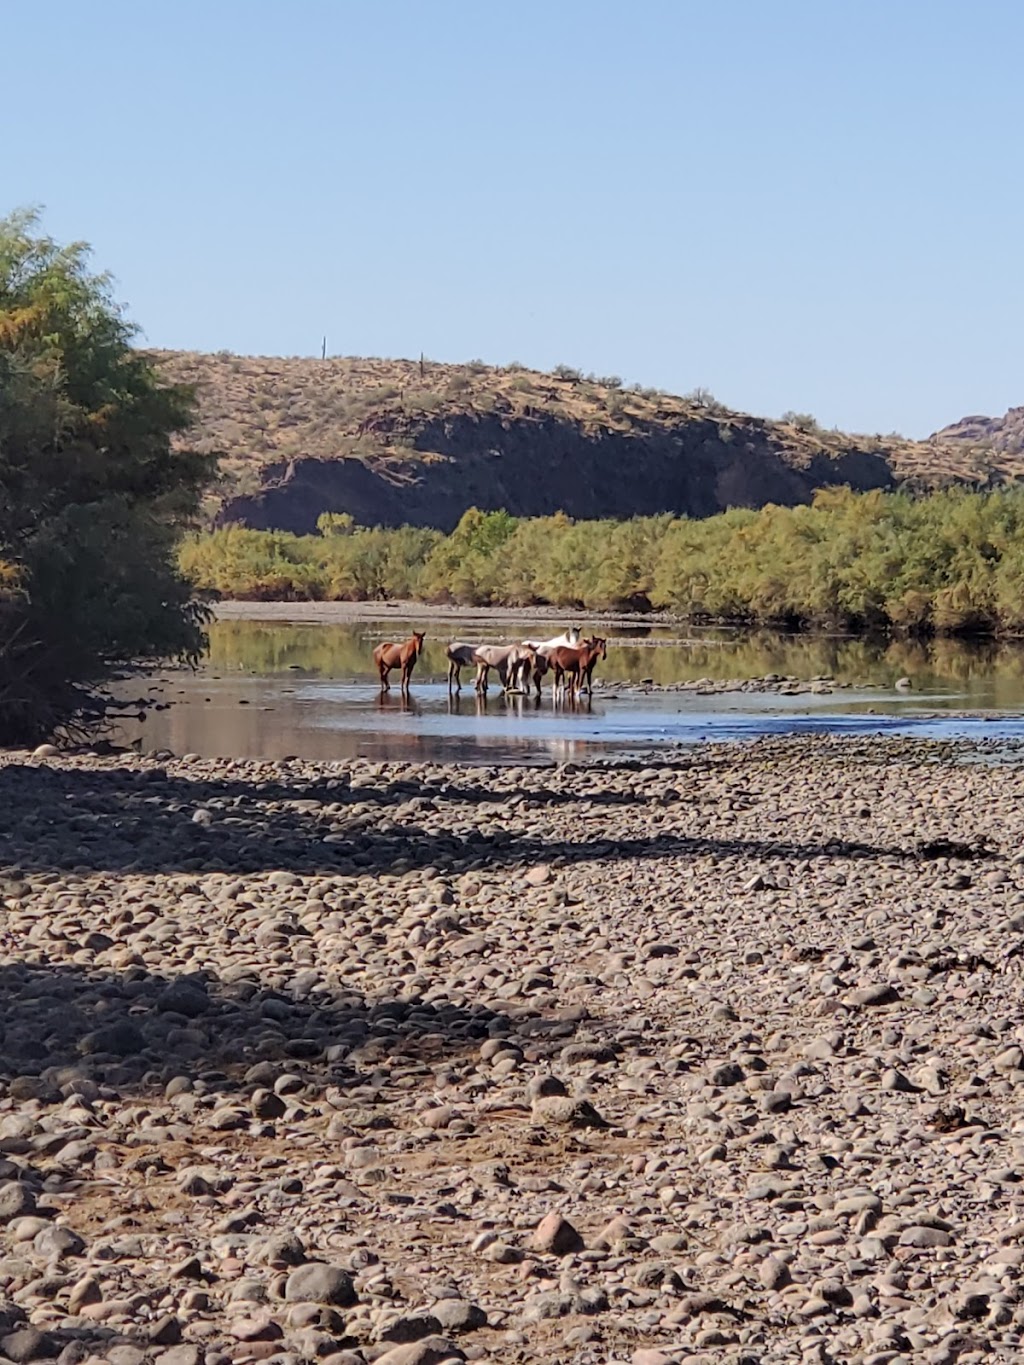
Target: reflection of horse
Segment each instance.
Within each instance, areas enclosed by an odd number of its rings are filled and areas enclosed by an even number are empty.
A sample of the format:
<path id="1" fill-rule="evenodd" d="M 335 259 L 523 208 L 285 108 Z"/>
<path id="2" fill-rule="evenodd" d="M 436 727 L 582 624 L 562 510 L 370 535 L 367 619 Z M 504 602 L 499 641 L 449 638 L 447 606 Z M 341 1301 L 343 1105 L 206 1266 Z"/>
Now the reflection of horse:
<path id="1" fill-rule="evenodd" d="M 452 684 L 455 684 L 454 691 L 457 695 L 461 690 L 461 668 L 476 665 L 476 646 L 463 642 L 456 641 L 449 643 L 446 647 L 446 654 L 449 661 L 448 676 L 448 686 L 450 695 L 453 690 Z"/>
<path id="2" fill-rule="evenodd" d="M 555 697 L 565 689 L 567 679 L 569 699 L 577 698 L 582 690 L 592 693 L 592 676 L 597 660 L 607 658 L 606 640 L 602 638 L 592 638 L 575 648 L 559 647 L 550 651 L 548 661 L 554 673 L 553 692 Z"/>
<path id="3" fill-rule="evenodd" d="M 377 696 L 377 708 L 382 711 L 398 711 L 409 714 L 418 715 L 423 714 L 420 704 L 413 699 L 408 691 L 401 691 L 397 698 L 388 690 L 382 690 Z"/>
<path id="4" fill-rule="evenodd" d="M 410 639 L 401 644 L 390 642 L 380 644 L 373 650 L 373 658 L 379 670 L 382 692 L 390 691 L 388 675 L 392 668 L 401 667 L 401 692 L 408 693 L 413 668 L 422 650 L 425 637 L 423 632 L 414 632 Z"/>

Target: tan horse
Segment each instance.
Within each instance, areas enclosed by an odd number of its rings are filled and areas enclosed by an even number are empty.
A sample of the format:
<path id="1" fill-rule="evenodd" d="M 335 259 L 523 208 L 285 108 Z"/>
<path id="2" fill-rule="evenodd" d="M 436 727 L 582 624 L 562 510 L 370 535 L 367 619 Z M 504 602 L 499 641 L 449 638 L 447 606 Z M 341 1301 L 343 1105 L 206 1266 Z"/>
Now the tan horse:
<path id="1" fill-rule="evenodd" d="M 401 692 L 408 693 L 413 668 L 422 650 L 425 637 L 424 632 L 414 632 L 410 639 L 401 644 L 390 642 L 379 644 L 373 651 L 373 658 L 379 672 L 382 692 L 390 691 L 388 675 L 392 668 L 401 667 Z"/>
<path id="2" fill-rule="evenodd" d="M 477 664 L 477 690 L 486 694 L 488 685 L 488 675 L 491 668 L 497 670 L 504 692 L 518 687 L 523 668 L 528 666 L 532 658 L 532 650 L 522 645 L 513 645 L 489 646 L 478 646 L 474 653 Z"/>

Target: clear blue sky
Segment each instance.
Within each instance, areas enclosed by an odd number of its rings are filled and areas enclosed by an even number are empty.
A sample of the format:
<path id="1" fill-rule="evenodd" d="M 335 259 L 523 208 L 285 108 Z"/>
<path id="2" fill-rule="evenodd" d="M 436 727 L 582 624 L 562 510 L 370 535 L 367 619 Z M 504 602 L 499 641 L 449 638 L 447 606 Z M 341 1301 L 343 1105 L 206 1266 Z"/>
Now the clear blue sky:
<path id="1" fill-rule="evenodd" d="M 52 236 L 89 240 L 150 345 L 263 354 L 316 354 L 326 332 L 329 352 L 552 366 L 561 362 L 681 392 L 702 384 L 732 406 L 770 416 L 792 408 L 848 429 L 922 435 L 960 416 L 1024 403 L 1020 326 L 1024 311 L 1024 6 L 1013 0 L 360 0 L 326 2 L 53 0 L 34 4 L 3 3 L 5 134 L 0 143 L 0 211 L 40 204 Z"/>

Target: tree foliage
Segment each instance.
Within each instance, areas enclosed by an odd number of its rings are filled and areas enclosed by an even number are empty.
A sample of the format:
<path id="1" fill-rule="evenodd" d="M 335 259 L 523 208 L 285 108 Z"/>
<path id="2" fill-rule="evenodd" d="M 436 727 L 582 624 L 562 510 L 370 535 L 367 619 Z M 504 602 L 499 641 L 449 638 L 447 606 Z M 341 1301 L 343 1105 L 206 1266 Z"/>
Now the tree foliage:
<path id="1" fill-rule="evenodd" d="M 655 607 L 692 619 L 847 630 L 889 630 L 905 634 L 1024 634 L 1024 489 L 979 493 L 954 488 L 923 497 L 834 488 L 819 490 L 810 506 L 737 509 L 700 521 L 666 515 L 622 521 L 575 521 L 563 514 L 529 520 L 470 508 L 450 535 L 405 527 L 394 530 L 356 528 L 346 536 L 308 537 L 249 531 L 228 531 L 192 540 L 183 552 L 183 563 L 199 582 L 228 596 L 397 597 L 475 605 L 525 606 L 544 603 L 591 609 Z M 377 562 L 389 566 L 378 574 L 368 571 Z"/>
<path id="2" fill-rule="evenodd" d="M 212 459 L 177 448 L 171 441 L 193 421 L 193 397 L 187 388 L 160 383 L 143 355 L 130 345 L 135 332 L 112 297 L 109 278 L 90 272 L 87 248 L 80 242 L 63 247 L 39 232 L 36 215 L 24 212 L 0 221 L 0 743 L 26 741 L 98 713 L 94 688 L 117 667 L 132 660 L 195 655 L 203 644 L 203 611 L 176 565 L 175 547 L 214 471 Z"/>

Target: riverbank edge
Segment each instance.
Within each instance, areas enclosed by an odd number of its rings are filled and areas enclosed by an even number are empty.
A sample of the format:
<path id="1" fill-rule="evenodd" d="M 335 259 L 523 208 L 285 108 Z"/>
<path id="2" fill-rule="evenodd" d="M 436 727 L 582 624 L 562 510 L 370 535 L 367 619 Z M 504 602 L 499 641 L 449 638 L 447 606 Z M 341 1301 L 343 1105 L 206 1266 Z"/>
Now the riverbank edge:
<path id="1" fill-rule="evenodd" d="M 919 640 L 925 642 L 938 639 L 1000 643 L 1024 642 L 1024 635 L 1011 632 L 948 632 L 919 634 L 890 630 L 849 630 L 812 626 L 792 627 L 765 621 L 710 619 L 665 611 L 633 612 L 604 609 L 572 609 L 549 605 L 521 606 L 463 606 L 445 603 L 425 603 L 410 599 L 366 601 L 262 601 L 234 599 L 211 603 L 215 621 L 243 621 L 289 624 L 345 625 L 371 621 L 424 621 L 480 623 L 520 622 L 527 620 L 565 625 L 586 622 L 599 626 L 652 627 L 673 626 L 689 630 L 720 632 L 725 636 L 766 633 L 794 638 L 849 640 Z"/>

